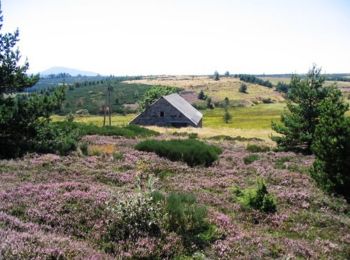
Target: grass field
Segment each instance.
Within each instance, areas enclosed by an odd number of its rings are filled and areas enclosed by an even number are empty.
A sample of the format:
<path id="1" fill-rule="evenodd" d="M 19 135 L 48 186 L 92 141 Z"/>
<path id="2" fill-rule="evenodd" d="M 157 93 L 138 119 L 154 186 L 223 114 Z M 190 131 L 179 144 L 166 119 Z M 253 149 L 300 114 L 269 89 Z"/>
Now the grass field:
<path id="1" fill-rule="evenodd" d="M 215 81 L 211 78 L 202 76 L 202 77 L 174 77 L 154 79 L 150 79 L 127 81 L 128 83 L 133 84 L 158 85 L 167 86 L 173 86 L 182 88 L 199 93 L 202 89 L 205 94 L 211 97 L 214 102 L 222 102 L 227 96 L 232 101 L 241 101 L 245 105 L 250 105 L 256 102 L 261 103 L 262 100 L 270 98 L 275 101 L 283 101 L 284 99 L 279 92 L 275 91 L 272 89 L 258 85 L 249 83 L 245 83 L 248 87 L 247 93 L 242 93 L 238 91 L 242 83 L 238 78 L 228 78 L 222 77 L 219 81 Z"/>
<path id="2" fill-rule="evenodd" d="M 261 139 L 270 140 L 269 136 L 274 132 L 271 129 L 271 121 L 278 121 L 285 105 L 284 103 L 276 103 L 274 104 L 261 104 L 251 107 L 246 107 L 230 108 L 229 112 L 230 112 L 233 118 L 231 122 L 227 124 L 224 123 L 223 118 L 224 109 L 218 108 L 211 110 L 206 110 L 202 111 L 203 115 L 203 128 L 174 128 L 152 127 L 147 127 L 162 133 L 185 132 L 192 133 L 196 133 L 201 137 L 209 137 L 217 135 L 240 136 L 250 138 L 256 137 Z M 112 115 L 112 125 L 116 125 L 119 126 L 128 124 L 137 114 L 129 114 L 125 116 L 121 115 Z M 82 116 L 75 118 L 75 121 L 79 122 L 95 124 L 95 125 L 102 126 L 103 122 L 103 116 Z M 52 117 L 53 121 L 61 121 L 65 119 L 65 117 L 56 115 Z"/>

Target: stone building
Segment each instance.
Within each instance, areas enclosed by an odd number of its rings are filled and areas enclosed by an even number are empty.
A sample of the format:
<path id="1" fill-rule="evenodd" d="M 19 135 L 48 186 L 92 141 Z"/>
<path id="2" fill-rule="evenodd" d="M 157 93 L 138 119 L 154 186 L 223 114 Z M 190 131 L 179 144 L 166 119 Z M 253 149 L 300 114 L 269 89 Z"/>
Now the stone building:
<path id="1" fill-rule="evenodd" d="M 167 126 L 178 127 L 185 127 L 189 126 L 196 127 L 202 127 L 202 114 L 183 98 L 179 94 L 174 93 L 160 98 L 151 105 L 143 112 L 130 122 L 130 124 L 145 125 Z"/>

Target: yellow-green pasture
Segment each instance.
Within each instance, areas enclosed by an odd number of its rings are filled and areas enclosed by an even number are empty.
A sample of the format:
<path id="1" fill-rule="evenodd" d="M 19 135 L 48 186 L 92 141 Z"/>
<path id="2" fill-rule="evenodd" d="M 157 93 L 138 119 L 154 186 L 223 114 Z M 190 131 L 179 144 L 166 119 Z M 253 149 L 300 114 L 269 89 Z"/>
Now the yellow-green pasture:
<path id="1" fill-rule="evenodd" d="M 201 137 L 209 137 L 217 135 L 240 136 L 250 138 L 256 137 L 262 139 L 269 140 L 269 136 L 273 133 L 271 126 L 271 121 L 279 121 L 281 113 L 285 107 L 285 103 L 276 103 L 272 104 L 261 104 L 251 107 L 240 107 L 230 108 L 229 111 L 232 116 L 232 120 L 227 124 L 223 121 L 224 110 L 221 108 L 216 108 L 212 110 L 206 110 L 202 111 L 203 115 L 203 128 L 175 128 L 149 127 L 149 128 L 162 133 L 185 132 L 192 133 L 196 133 Z M 75 118 L 75 121 L 94 124 L 102 127 L 103 121 L 103 116 L 80 116 Z M 126 125 L 137 115 L 133 114 L 129 114 L 125 116 L 121 115 L 112 115 L 112 125 Z M 52 117 L 53 121 L 61 121 L 65 119 L 65 117 L 56 115 Z"/>
<path id="2" fill-rule="evenodd" d="M 103 124 L 103 116 L 93 115 L 90 115 L 86 116 L 75 116 L 74 121 L 82 123 L 93 124 L 98 126 L 102 126 Z M 121 115 L 117 114 L 119 115 L 113 115 L 111 121 L 113 126 L 121 126 L 126 125 L 137 115 L 133 114 Z M 65 120 L 65 116 L 54 115 L 50 118 L 54 121 L 61 121 Z M 106 119 L 106 124 L 108 124 L 108 116 Z"/>

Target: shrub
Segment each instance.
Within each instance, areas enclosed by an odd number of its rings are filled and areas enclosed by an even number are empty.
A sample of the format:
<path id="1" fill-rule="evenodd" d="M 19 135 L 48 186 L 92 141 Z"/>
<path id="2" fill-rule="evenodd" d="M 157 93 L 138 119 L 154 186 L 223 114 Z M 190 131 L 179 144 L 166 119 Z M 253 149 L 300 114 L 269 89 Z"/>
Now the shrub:
<path id="1" fill-rule="evenodd" d="M 115 216 L 108 226 L 108 230 L 104 238 L 105 242 L 116 242 L 130 238 L 135 239 L 138 237 L 147 235 L 154 236 L 160 236 L 162 217 L 160 203 L 155 203 L 151 196 L 146 193 L 140 193 L 119 202 L 119 204 L 111 208 Z"/>
<path id="2" fill-rule="evenodd" d="M 57 153 L 61 155 L 66 155 L 71 151 L 76 149 L 78 142 L 80 138 L 80 134 L 79 130 L 70 122 L 64 122 L 62 123 L 50 123 L 37 127 L 37 135 L 33 141 L 33 150 L 40 153 Z"/>
<path id="3" fill-rule="evenodd" d="M 259 160 L 259 156 L 255 154 L 251 154 L 253 155 L 249 155 L 243 158 L 244 162 L 246 165 L 249 164 L 253 163 L 254 161 Z"/>
<path id="4" fill-rule="evenodd" d="M 113 159 L 116 161 L 122 160 L 124 158 L 123 153 L 119 152 L 114 152 L 113 155 Z"/>
<path id="5" fill-rule="evenodd" d="M 275 102 L 270 98 L 263 98 L 262 101 L 264 104 L 270 104 Z"/>
<path id="6" fill-rule="evenodd" d="M 255 153 L 263 152 L 267 152 L 270 151 L 270 147 L 261 145 L 252 144 L 248 144 L 246 148 L 247 150 L 247 151 Z"/>
<path id="7" fill-rule="evenodd" d="M 203 246 L 217 238 L 217 230 L 215 226 L 210 224 L 207 219 L 207 211 L 206 207 L 198 205 L 195 196 L 189 193 L 171 193 L 166 197 L 159 192 L 157 193 L 153 193 L 154 200 L 160 202 L 164 205 L 165 215 L 165 223 L 168 231 L 175 232 L 183 237 L 185 245 L 189 245 L 194 242 L 198 246 Z"/>
<path id="8" fill-rule="evenodd" d="M 247 93 L 247 90 L 248 88 L 246 84 L 243 83 L 240 85 L 239 92 L 243 93 Z"/>
<path id="9" fill-rule="evenodd" d="M 188 136 L 189 139 L 197 139 L 198 138 L 198 134 L 196 133 L 189 133 Z"/>
<path id="10" fill-rule="evenodd" d="M 239 202 L 245 207 L 254 209 L 267 213 L 272 213 L 276 212 L 277 208 L 275 199 L 272 195 L 268 193 L 265 183 L 263 181 L 259 180 L 257 183 L 257 187 L 256 188 L 246 189 L 242 191 L 238 189 L 235 190 L 235 194 Z"/>
<path id="11" fill-rule="evenodd" d="M 202 89 L 198 95 L 198 99 L 203 100 L 205 100 L 207 97 L 204 92 Z"/>
<path id="12" fill-rule="evenodd" d="M 86 142 L 82 142 L 79 147 L 83 155 L 87 156 L 88 154 L 88 143 Z"/>
<path id="13" fill-rule="evenodd" d="M 193 139 L 188 139 L 184 140 L 164 140 L 160 141 L 154 140 L 147 140 L 139 143 L 134 147 L 138 150 L 150 152 L 154 152 L 161 157 L 165 157 L 173 161 L 182 161 L 186 162 L 190 166 L 203 165 L 207 167 L 211 165 L 215 161 L 218 159 L 218 155 L 221 153 L 221 149 L 215 146 L 209 145 L 197 140 Z"/>
<path id="14" fill-rule="evenodd" d="M 79 128 L 81 131 L 82 135 L 95 135 L 116 136 L 121 136 L 131 138 L 133 138 L 137 136 L 140 137 L 154 136 L 160 134 L 155 131 L 151 130 L 135 125 L 130 125 L 122 127 L 112 126 L 99 127 L 95 125 L 89 124 L 76 123 Z"/>

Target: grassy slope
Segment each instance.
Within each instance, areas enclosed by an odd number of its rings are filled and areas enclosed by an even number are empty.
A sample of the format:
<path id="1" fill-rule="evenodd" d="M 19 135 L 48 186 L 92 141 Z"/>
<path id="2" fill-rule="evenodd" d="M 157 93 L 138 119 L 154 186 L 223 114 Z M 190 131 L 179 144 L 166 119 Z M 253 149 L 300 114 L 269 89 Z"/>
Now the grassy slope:
<path id="1" fill-rule="evenodd" d="M 207 77 L 203 77 L 187 78 L 175 77 L 177 78 L 159 79 L 148 79 L 144 80 L 128 81 L 130 83 L 136 83 L 152 85 L 174 86 L 183 88 L 187 90 L 191 90 L 198 93 L 202 90 L 215 101 L 222 102 L 226 96 L 232 101 L 242 101 L 247 104 L 252 104 L 253 101 L 261 102 L 261 100 L 266 98 L 270 98 L 276 101 L 284 101 L 283 97 L 277 92 L 272 89 L 267 88 L 259 85 L 247 83 L 248 87 L 248 93 L 246 94 L 239 92 L 239 88 L 242 82 L 236 78 L 228 78 L 222 77 L 219 81 L 215 81 Z"/>

